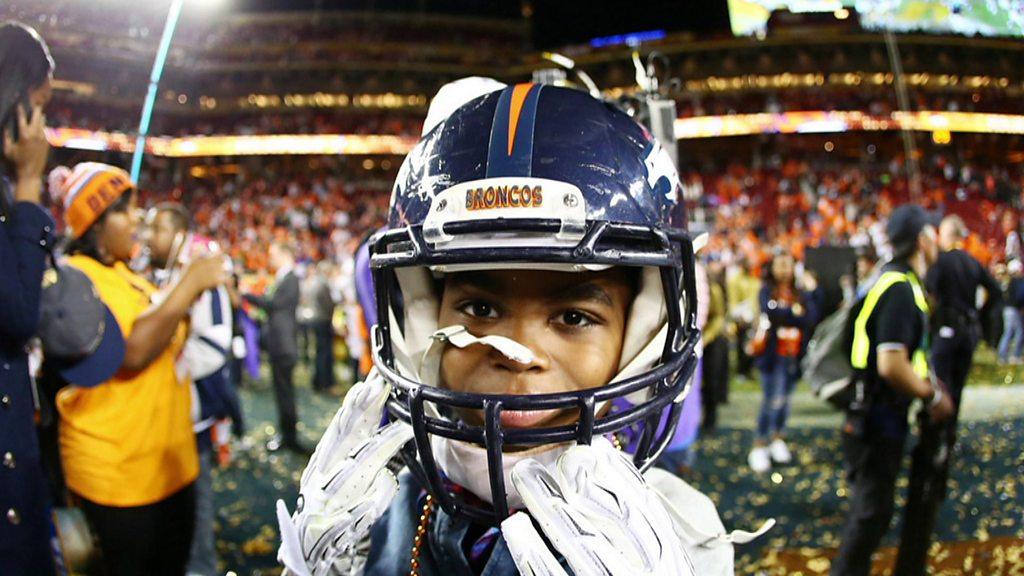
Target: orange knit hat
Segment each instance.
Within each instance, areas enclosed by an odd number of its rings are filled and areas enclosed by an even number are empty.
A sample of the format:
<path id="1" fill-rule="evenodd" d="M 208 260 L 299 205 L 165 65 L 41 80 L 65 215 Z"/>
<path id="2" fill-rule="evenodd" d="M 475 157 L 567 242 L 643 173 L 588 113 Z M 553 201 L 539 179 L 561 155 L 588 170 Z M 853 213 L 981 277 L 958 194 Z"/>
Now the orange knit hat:
<path id="1" fill-rule="evenodd" d="M 80 238 L 95 222 L 109 206 L 113 204 L 126 192 L 134 188 L 129 175 L 125 170 L 105 164 L 93 162 L 79 163 L 70 171 L 65 170 L 58 178 L 59 182 L 52 182 L 64 199 L 64 218 L 68 234 L 75 239 Z"/>

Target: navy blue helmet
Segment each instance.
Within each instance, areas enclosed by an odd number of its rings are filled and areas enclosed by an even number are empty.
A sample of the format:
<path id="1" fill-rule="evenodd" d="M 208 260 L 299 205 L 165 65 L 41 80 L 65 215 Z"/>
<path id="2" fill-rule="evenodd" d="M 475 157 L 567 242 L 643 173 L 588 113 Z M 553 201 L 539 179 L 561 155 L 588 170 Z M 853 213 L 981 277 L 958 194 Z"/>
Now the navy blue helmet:
<path id="1" fill-rule="evenodd" d="M 506 489 L 509 480 L 502 449 L 590 442 L 594 435 L 630 434 L 633 461 L 642 471 L 653 462 L 670 441 L 697 362 L 695 348 L 697 341 L 694 254 L 679 196 L 679 180 L 670 158 L 645 128 L 616 107 L 575 89 L 522 83 L 470 100 L 426 134 L 406 159 L 393 189 L 387 230 L 372 240 L 371 255 L 379 322 L 373 332 L 374 365 L 393 388 L 387 409 L 391 418 L 406 421 L 413 427 L 415 439 L 402 453 L 406 463 L 446 512 L 493 524 L 505 519 L 514 505 Z M 436 277 L 452 271 L 517 267 L 575 271 L 598 270 L 615 265 L 640 268 L 640 285 L 627 323 L 622 365 L 617 376 L 606 386 L 572 392 L 537 395 L 463 394 L 437 386 L 437 374 L 424 373 L 423 357 L 430 354 L 437 321 Z M 486 452 L 488 497 L 472 498 L 459 488 L 465 478 L 452 470 L 440 446 L 454 443 L 474 446 Z M 533 428 L 502 428 L 502 410 L 527 410 L 578 409 L 581 416 L 576 424 Z M 456 408 L 482 410 L 484 424 L 471 425 L 454 416 Z"/>

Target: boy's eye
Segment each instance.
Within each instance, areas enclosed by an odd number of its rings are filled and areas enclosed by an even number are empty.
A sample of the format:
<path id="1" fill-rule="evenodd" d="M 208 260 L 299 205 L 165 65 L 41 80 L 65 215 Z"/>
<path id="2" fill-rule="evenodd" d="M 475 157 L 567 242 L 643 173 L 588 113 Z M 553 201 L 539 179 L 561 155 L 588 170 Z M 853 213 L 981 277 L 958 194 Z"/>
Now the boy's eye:
<path id="1" fill-rule="evenodd" d="M 560 318 L 561 323 L 569 326 L 580 327 L 588 326 L 594 323 L 591 318 L 582 312 L 575 310 L 570 310 L 562 314 Z"/>
<path id="2" fill-rule="evenodd" d="M 485 302 L 470 302 L 460 306 L 460 311 L 471 316 L 481 318 L 497 318 L 497 312 L 493 306 Z"/>

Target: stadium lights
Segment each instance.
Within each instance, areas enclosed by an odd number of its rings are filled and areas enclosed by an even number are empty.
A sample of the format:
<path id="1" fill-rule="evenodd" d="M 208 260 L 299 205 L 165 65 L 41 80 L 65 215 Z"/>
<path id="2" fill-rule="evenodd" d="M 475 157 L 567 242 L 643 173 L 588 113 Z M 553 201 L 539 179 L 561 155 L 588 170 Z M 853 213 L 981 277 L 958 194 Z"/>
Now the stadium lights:
<path id="1" fill-rule="evenodd" d="M 880 132 L 898 130 L 929 132 L 937 143 L 948 143 L 952 133 L 1024 134 L 1024 115 L 929 111 L 915 112 L 899 112 L 877 116 L 857 111 L 804 111 L 776 114 L 747 114 L 684 118 L 675 120 L 675 133 L 679 140 L 762 134 L 817 134 L 855 132 Z M 334 134 L 314 135 L 215 136 L 151 137 L 144 139 L 146 152 L 155 156 L 173 158 L 260 155 L 406 155 L 419 140 L 414 136 Z M 110 132 L 93 132 L 81 129 L 57 128 L 46 130 L 51 146 L 95 151 L 132 152 L 136 151 L 137 141 L 127 134 Z"/>

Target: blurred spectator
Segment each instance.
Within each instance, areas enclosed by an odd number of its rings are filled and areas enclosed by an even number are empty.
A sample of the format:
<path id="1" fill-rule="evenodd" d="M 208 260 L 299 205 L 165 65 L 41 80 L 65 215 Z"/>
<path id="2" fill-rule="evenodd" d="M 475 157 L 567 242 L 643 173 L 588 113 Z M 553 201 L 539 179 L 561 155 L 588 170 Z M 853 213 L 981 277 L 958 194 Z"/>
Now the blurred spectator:
<path id="1" fill-rule="evenodd" d="M 703 431 L 714 431 L 717 421 L 717 409 L 728 387 L 729 375 L 729 344 L 725 330 L 728 313 L 725 296 L 724 277 L 724 268 L 720 258 L 712 255 L 707 264 L 709 287 L 708 319 L 702 334 L 704 347 L 702 383 Z"/>
<path id="2" fill-rule="evenodd" d="M 746 352 L 746 341 L 758 315 L 758 306 L 757 299 L 761 286 L 761 282 L 752 271 L 745 259 L 740 258 L 729 267 L 726 274 L 726 304 L 736 334 L 737 373 L 749 377 L 749 373 L 752 366 L 752 360 Z M 722 398 L 723 403 L 729 398 L 727 389 Z"/>
<path id="3" fill-rule="evenodd" d="M 1001 278 L 1003 289 L 1003 332 L 998 344 L 998 356 L 1000 364 L 1019 364 L 1021 360 L 1021 353 L 1024 348 L 1024 324 L 1022 320 L 1021 311 L 1024 306 L 1024 267 L 1019 260 L 1011 260 L 1005 267 L 1005 277 Z"/>
<path id="4" fill-rule="evenodd" d="M 870 245 L 864 245 L 856 248 L 855 252 L 856 260 L 856 297 L 860 298 L 864 296 L 870 288 L 874 281 L 877 274 L 878 260 L 876 253 Z"/>
<path id="5" fill-rule="evenodd" d="M 217 571 L 217 559 L 215 547 L 212 472 L 217 451 L 213 443 L 224 444 L 228 438 L 212 438 L 217 423 L 230 419 L 239 429 L 242 421 L 239 400 L 228 379 L 227 368 L 233 334 L 231 304 L 227 289 L 223 285 L 202 293 L 193 305 L 189 317 L 189 333 L 182 355 L 193 383 L 192 398 L 192 412 L 201 472 L 195 484 L 196 510 L 196 523 L 188 567 L 188 575 L 214 576 Z M 190 216 L 182 205 L 164 202 L 151 209 L 147 217 L 144 236 L 151 257 L 150 264 L 161 288 L 167 288 L 176 282 L 192 260 L 204 254 L 216 252 L 215 247 L 190 232 Z"/>
<path id="6" fill-rule="evenodd" d="M 310 280 L 310 295 L 312 315 L 310 319 L 311 328 L 315 338 L 315 353 L 313 386 L 314 390 L 323 392 L 332 389 L 334 385 L 334 334 L 332 321 L 336 304 L 331 294 L 330 279 L 333 266 L 327 261 L 320 261 L 316 266 Z"/>
<path id="7" fill-rule="evenodd" d="M 46 45 L 34 30 L 15 23 L 5 23 L 0 26 L 0 128 L 4 131 L 0 148 L 0 279 L 0 449 L 4 454 L 3 468 L 0 472 L 0 567 L 0 573 L 20 576 L 53 574 L 54 566 L 49 541 L 52 528 L 48 517 L 46 491 L 34 423 L 33 383 L 30 376 L 26 345 L 36 331 L 39 320 L 41 286 L 48 251 L 53 249 L 54 222 L 40 206 L 42 180 L 50 147 L 43 132 L 45 121 L 43 110 L 50 98 L 53 63 Z"/>
<path id="8" fill-rule="evenodd" d="M 919 440 L 914 449 L 905 516 L 897 561 L 897 573 L 922 576 L 926 573 L 927 560 L 940 502 L 945 499 L 947 478 L 957 435 L 957 422 L 962 393 L 972 365 L 975 350 L 980 340 L 982 310 L 989 310 L 1000 302 L 1001 290 L 997 282 L 979 262 L 962 249 L 969 232 L 960 217 L 953 215 L 944 218 L 940 224 L 938 238 L 941 251 L 936 262 L 928 269 L 925 284 L 934 306 L 930 320 L 937 329 L 931 343 L 930 368 L 952 398 L 954 410 L 949 418 L 938 422 L 923 414 L 919 418 Z M 982 289 L 986 297 L 983 304 L 978 303 Z"/>
<path id="9" fill-rule="evenodd" d="M 300 294 L 299 280 L 294 270 L 295 262 L 295 249 L 286 243 L 274 242 L 269 246 L 269 264 L 275 275 L 274 283 L 265 295 L 244 294 L 244 298 L 267 313 L 266 332 L 266 347 L 270 360 L 273 384 L 279 419 L 279 433 L 267 443 L 267 448 L 272 451 L 284 448 L 303 454 L 310 451 L 299 442 L 296 426 L 298 419 L 293 381 L 294 371 L 298 358 L 297 329 L 297 311 Z"/>
<path id="10" fill-rule="evenodd" d="M 1022 244 L 1019 220 L 1015 219 L 1011 213 L 1008 212 L 1003 214 L 1002 224 L 1002 228 L 1006 238 L 1004 250 L 1004 256 L 1008 262 L 1013 260 L 1022 261 L 1024 258 L 1024 250 L 1022 250 Z"/>
<path id="11" fill-rule="evenodd" d="M 79 164 L 63 183 L 69 254 L 68 264 L 87 274 L 125 336 L 125 357 L 120 371 L 108 381 L 94 387 L 68 386 L 56 398 L 61 417 L 60 442 L 66 485 L 80 503 L 102 547 L 102 563 L 107 574 L 183 574 L 191 545 L 195 511 L 194 482 L 199 472 L 196 445 L 191 423 L 188 379 L 177 363 L 187 335 L 186 317 L 199 294 L 225 282 L 224 257 L 212 256 L 195 259 L 177 282 L 159 297 L 155 286 L 127 268 L 135 248 L 135 191 L 126 172 L 106 164 Z"/>
<path id="12" fill-rule="evenodd" d="M 376 298 L 373 289 L 373 282 L 369 258 L 369 237 L 358 246 L 353 257 L 343 259 L 341 269 L 343 279 L 341 294 L 346 324 L 345 331 L 350 367 L 354 380 L 359 380 L 367 375 L 372 366 L 370 334 L 369 327 L 375 325 L 377 320 Z"/>
<path id="13" fill-rule="evenodd" d="M 787 464 L 793 459 L 784 439 L 785 424 L 789 413 L 790 397 L 799 376 L 799 360 L 805 340 L 805 335 L 809 336 L 816 313 L 815 305 L 810 293 L 802 290 L 797 281 L 795 258 L 788 252 L 776 249 L 764 276 L 764 282 L 759 294 L 760 314 L 758 332 L 751 343 L 761 377 L 763 396 L 757 427 L 754 446 L 747 459 L 752 470 L 761 474 L 771 468 L 772 463 Z"/>
<path id="14" fill-rule="evenodd" d="M 693 445 L 699 438 L 702 407 L 703 369 L 703 352 L 699 343 L 698 348 L 698 362 L 689 391 L 684 400 L 677 426 L 665 450 L 656 462 L 658 466 L 680 476 L 686 476 L 692 467 L 697 455 Z M 697 306 L 696 321 L 697 327 L 702 330 L 706 327 L 709 316 L 709 309 L 708 305 L 710 297 L 708 278 L 704 265 L 698 261 L 695 265 L 695 271 Z M 634 452 L 641 438 L 635 433 L 629 440 L 627 451 Z M 628 401 L 616 400 L 616 406 L 623 410 L 629 406 Z M 661 426 L 666 425 L 667 414 L 663 416 Z"/>

